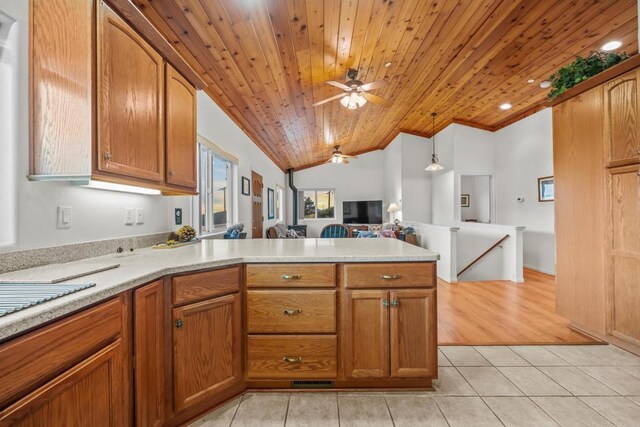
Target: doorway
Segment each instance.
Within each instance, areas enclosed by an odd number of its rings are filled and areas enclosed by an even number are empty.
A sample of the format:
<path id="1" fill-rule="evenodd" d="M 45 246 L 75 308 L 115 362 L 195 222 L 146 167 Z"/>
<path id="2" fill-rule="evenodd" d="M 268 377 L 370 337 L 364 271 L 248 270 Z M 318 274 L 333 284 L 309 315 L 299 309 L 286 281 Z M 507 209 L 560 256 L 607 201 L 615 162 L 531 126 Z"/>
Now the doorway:
<path id="1" fill-rule="evenodd" d="M 465 222 L 488 223 L 494 223 L 493 194 L 493 189 L 492 176 L 488 175 L 461 175 L 460 180 L 460 193 L 461 197 L 460 204 L 460 221 Z"/>
<path id="2" fill-rule="evenodd" d="M 254 171 L 252 171 L 252 238 L 263 238 L 263 199 L 262 195 L 263 191 L 263 180 L 262 176 Z"/>

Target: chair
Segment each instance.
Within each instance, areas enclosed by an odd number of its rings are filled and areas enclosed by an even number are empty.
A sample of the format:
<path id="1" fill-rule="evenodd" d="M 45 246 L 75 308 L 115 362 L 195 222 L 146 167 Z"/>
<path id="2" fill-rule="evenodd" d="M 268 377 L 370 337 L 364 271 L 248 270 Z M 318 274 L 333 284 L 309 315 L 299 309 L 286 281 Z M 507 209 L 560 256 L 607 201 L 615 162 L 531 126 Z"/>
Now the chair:
<path id="1" fill-rule="evenodd" d="M 322 230 L 320 234 L 320 238 L 349 238 L 349 230 L 344 225 L 340 224 L 332 224 L 325 226 Z"/>

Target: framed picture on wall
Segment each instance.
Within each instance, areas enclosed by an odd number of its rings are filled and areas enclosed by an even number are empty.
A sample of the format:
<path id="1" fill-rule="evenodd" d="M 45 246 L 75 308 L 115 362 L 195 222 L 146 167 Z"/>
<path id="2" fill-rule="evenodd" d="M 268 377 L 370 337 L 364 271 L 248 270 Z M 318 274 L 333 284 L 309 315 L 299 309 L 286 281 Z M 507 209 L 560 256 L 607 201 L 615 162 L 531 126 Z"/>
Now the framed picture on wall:
<path id="1" fill-rule="evenodd" d="M 250 195 L 250 180 L 246 177 L 243 176 L 242 178 L 241 187 L 241 193 L 244 195 Z"/>
<path id="2" fill-rule="evenodd" d="M 470 195 L 468 194 L 461 194 L 461 207 L 470 207 Z"/>
<path id="3" fill-rule="evenodd" d="M 275 193 L 273 189 L 272 188 L 268 188 L 268 219 L 274 219 L 275 217 Z"/>
<path id="4" fill-rule="evenodd" d="M 544 177 L 538 178 L 538 202 L 549 202 L 554 201 L 554 178 L 555 177 L 551 176 Z"/>

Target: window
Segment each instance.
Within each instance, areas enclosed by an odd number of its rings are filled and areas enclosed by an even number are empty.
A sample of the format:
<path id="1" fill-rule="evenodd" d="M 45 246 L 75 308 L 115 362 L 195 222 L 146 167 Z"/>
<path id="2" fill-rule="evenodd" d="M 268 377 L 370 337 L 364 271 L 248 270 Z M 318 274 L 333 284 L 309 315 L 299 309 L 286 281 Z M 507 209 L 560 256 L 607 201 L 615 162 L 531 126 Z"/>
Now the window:
<path id="1" fill-rule="evenodd" d="M 232 163 L 218 155 L 210 148 L 200 143 L 199 152 L 199 199 L 200 233 L 206 234 L 225 230 L 232 223 L 232 206 L 233 202 L 232 181 Z"/>
<path id="2" fill-rule="evenodd" d="M 299 192 L 300 209 L 299 216 L 300 219 L 335 219 L 335 190 L 304 190 Z"/>

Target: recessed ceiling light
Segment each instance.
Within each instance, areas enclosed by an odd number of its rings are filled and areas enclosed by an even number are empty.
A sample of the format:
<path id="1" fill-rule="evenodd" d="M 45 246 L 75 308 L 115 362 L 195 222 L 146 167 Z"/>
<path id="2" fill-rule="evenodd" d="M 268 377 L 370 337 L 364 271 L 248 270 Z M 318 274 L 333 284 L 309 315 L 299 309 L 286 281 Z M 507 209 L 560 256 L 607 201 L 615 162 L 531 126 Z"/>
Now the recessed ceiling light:
<path id="1" fill-rule="evenodd" d="M 500 108 L 503 110 L 507 110 L 512 108 L 512 105 L 509 103 L 504 103 L 500 105 Z"/>
<path id="2" fill-rule="evenodd" d="M 526 81 L 528 82 L 526 83 L 531 84 L 535 82 L 535 81 L 534 79 L 530 79 Z"/>
<path id="3" fill-rule="evenodd" d="M 622 42 L 620 41 L 614 40 L 616 41 L 611 41 L 604 44 L 601 48 L 604 51 L 612 51 L 617 49 L 622 46 Z"/>
<path id="4" fill-rule="evenodd" d="M 540 88 L 545 89 L 549 88 L 551 86 L 551 82 L 547 80 L 540 82 Z"/>
<path id="5" fill-rule="evenodd" d="M 388 62 L 384 64 L 387 68 L 391 66 L 393 64 L 390 62 Z"/>

